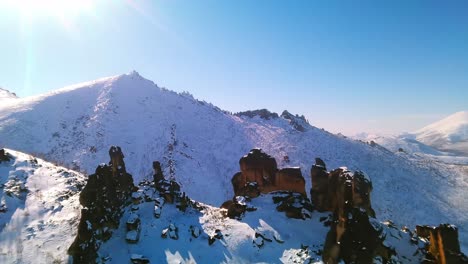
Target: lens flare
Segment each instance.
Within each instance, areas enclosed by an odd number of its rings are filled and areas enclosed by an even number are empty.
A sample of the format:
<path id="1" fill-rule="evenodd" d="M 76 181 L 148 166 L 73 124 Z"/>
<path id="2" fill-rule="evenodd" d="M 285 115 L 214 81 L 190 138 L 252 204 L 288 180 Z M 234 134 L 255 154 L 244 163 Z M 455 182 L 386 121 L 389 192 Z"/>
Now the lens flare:
<path id="1" fill-rule="evenodd" d="M 1 0 L 7 6 L 15 10 L 20 13 L 22 17 L 30 18 L 45 17 L 55 17 L 59 18 L 70 17 L 74 17 L 87 12 L 92 12 L 94 7 L 95 1 L 91 0 Z"/>

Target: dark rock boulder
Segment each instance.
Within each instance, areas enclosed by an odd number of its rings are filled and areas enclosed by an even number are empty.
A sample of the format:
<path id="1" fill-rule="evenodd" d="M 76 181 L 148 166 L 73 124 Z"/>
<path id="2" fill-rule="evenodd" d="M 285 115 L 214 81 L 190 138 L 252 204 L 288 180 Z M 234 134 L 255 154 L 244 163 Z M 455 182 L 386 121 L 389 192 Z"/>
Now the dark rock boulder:
<path id="1" fill-rule="evenodd" d="M 0 149 L 0 162 L 5 161 L 10 161 L 10 157 L 8 153 L 4 150 L 6 149 Z"/>
<path id="2" fill-rule="evenodd" d="M 235 199 L 224 202 L 220 207 L 227 210 L 227 217 L 234 219 L 240 219 L 245 212 L 247 208 L 247 206 L 238 202 L 237 199 L 233 198 Z"/>
<path id="3" fill-rule="evenodd" d="M 165 180 L 163 179 L 165 179 L 162 171 L 160 162 L 158 161 L 154 161 L 153 164 L 154 173 L 153 177 L 155 186 L 158 182 Z"/>
<path id="4" fill-rule="evenodd" d="M 122 213 L 122 208 L 129 199 L 134 188 L 132 175 L 128 174 L 126 171 L 122 153 L 120 147 L 111 146 L 109 153 L 111 160 L 108 165 L 104 164 L 99 165 L 94 174 L 90 175 L 86 185 L 80 194 L 80 203 L 84 207 L 78 228 L 78 234 L 73 243 L 69 249 L 69 254 L 73 256 L 74 263 L 94 263 L 97 257 L 96 252 L 99 246 L 97 241 L 110 239 L 111 234 L 111 230 L 118 227 Z"/>
<path id="5" fill-rule="evenodd" d="M 319 158 L 316 158 L 316 164 L 313 165 L 311 169 L 311 176 L 312 186 L 310 194 L 311 194 L 311 198 L 312 202 L 317 210 L 321 212 L 329 210 L 328 188 L 329 190 L 328 184 L 328 180 L 329 175 L 326 169 L 325 163 Z"/>
<path id="6" fill-rule="evenodd" d="M 251 118 L 258 116 L 263 119 L 267 120 L 279 118 L 278 114 L 270 111 L 266 109 L 261 109 L 257 110 L 252 110 L 241 112 L 236 113 L 233 115 L 241 117 L 244 116 Z"/>
<path id="7" fill-rule="evenodd" d="M 290 192 L 281 192 L 281 191 L 274 194 L 272 198 L 274 203 L 279 205 L 275 208 L 280 212 L 284 212 L 286 216 L 290 218 L 301 219 L 311 218 L 311 212 L 313 211 L 313 207 L 309 200 L 304 196 L 298 193 Z"/>

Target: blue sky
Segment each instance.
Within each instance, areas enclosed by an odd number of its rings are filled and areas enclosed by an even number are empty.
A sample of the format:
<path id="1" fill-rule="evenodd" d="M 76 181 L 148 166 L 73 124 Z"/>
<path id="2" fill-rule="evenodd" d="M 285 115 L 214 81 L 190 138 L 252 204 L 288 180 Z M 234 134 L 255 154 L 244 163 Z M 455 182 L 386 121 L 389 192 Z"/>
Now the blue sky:
<path id="1" fill-rule="evenodd" d="M 468 109 L 468 1 L 290 1 L 248 0 L 232 1 L 152 1 L 86 0 L 86 6 L 79 5 L 77 0 L 69 0 L 69 6 L 56 6 L 56 0 L 44 0 L 44 6 L 32 6 L 30 0 L 0 0 L 0 86 L 15 92 L 20 96 L 35 95 L 67 85 L 136 70 L 143 76 L 166 88 L 177 91 L 187 91 L 224 109 L 235 112 L 249 109 L 266 108 L 276 112 L 284 110 L 305 115 L 313 125 L 335 132 L 351 134 L 361 131 L 391 133 L 414 130 L 454 112 Z"/>

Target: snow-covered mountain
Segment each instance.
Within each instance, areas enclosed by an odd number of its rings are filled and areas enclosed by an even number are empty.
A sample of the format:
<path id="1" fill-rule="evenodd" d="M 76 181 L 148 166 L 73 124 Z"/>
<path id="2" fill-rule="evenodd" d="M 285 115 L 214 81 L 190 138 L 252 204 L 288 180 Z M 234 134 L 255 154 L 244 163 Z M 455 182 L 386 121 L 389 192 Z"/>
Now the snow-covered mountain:
<path id="1" fill-rule="evenodd" d="M 468 111 L 462 111 L 453 114 L 441 120 L 427 126 L 415 132 L 416 140 L 444 151 L 450 151 L 458 153 L 462 153 L 468 156 Z"/>
<path id="2" fill-rule="evenodd" d="M 468 166 L 468 156 L 458 155 L 452 152 L 447 152 L 439 150 L 431 146 L 425 144 L 415 139 L 415 135 L 406 133 L 398 135 L 384 135 L 366 134 L 362 133 L 353 137 L 358 140 L 372 144 L 372 142 L 381 146 L 395 153 L 399 152 L 408 154 L 410 158 L 435 160 L 443 163 L 464 166 Z"/>
<path id="3" fill-rule="evenodd" d="M 437 224 L 448 221 L 460 227 L 460 239 L 465 250 L 468 249 L 468 180 L 465 171 L 458 167 L 431 160 L 413 158 L 404 153 L 394 153 L 386 149 L 332 134 L 309 125 L 302 117 L 286 114 L 281 116 L 272 115 L 267 118 L 256 115 L 232 115 L 208 103 L 196 100 L 188 93 L 179 94 L 159 87 L 135 72 L 72 86 L 38 96 L 3 100 L 0 106 L 0 145 L 36 155 L 80 171 L 93 173 L 97 162 L 108 161 L 109 145 L 119 145 L 124 152 L 127 169 L 137 181 L 152 178 L 152 161 L 161 161 L 166 175 L 177 180 L 183 189 L 191 198 L 213 206 L 218 206 L 233 196 L 231 178 L 239 169 L 238 159 L 253 148 L 258 146 L 276 158 L 280 167 L 299 165 L 306 180 L 307 190 L 311 185 L 309 170 L 315 157 L 321 157 L 331 169 L 345 165 L 352 170 L 361 169 L 371 176 L 374 187 L 372 202 L 379 220 L 391 219 L 398 225 Z"/>
<path id="4" fill-rule="evenodd" d="M 0 161 L 0 263 L 66 263 L 69 258 L 67 250 L 76 235 L 80 214 L 79 192 L 85 183 L 85 176 L 65 168 L 51 164 L 33 156 L 7 149 L 7 155 L 10 161 Z"/>

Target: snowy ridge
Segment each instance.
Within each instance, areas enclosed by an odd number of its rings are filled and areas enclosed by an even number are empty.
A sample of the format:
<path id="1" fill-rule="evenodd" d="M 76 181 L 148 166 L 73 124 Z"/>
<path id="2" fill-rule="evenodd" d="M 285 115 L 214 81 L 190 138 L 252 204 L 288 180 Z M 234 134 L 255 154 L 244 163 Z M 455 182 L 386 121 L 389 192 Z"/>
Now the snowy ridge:
<path id="1" fill-rule="evenodd" d="M 468 111 L 462 111 L 451 115 L 441 120 L 427 126 L 415 132 L 416 139 L 428 145 L 444 150 L 451 150 L 457 152 L 468 154 Z"/>
<path id="2" fill-rule="evenodd" d="M 185 193 L 193 199 L 216 207 L 233 196 L 231 178 L 239 169 L 238 158 L 257 146 L 276 158 L 279 167 L 300 166 L 306 182 L 306 188 L 310 189 L 310 168 L 315 157 L 321 157 L 330 168 L 346 166 L 351 170 L 362 170 L 372 177 L 374 188 L 372 196 L 373 205 L 379 220 L 392 219 L 397 225 L 436 224 L 447 221 L 460 227 L 460 240 L 465 251 L 468 247 L 468 191 L 468 180 L 465 172 L 459 168 L 429 159 L 411 159 L 404 153 L 396 153 L 361 142 L 337 136 L 303 122 L 299 123 L 306 128 L 302 131 L 297 130 L 291 121 L 282 117 L 266 120 L 256 116 L 251 117 L 231 115 L 211 105 L 194 99 L 188 93 L 178 94 L 159 87 L 135 73 L 111 77 L 70 87 L 40 96 L 16 99 L 14 104 L 0 105 L 0 145 L 30 153 L 39 153 L 49 160 L 57 161 L 77 170 L 93 173 L 97 162 L 107 160 L 109 146 L 118 145 L 122 148 L 129 173 L 133 175 L 136 181 L 152 178 L 152 161 L 161 161 L 165 175 L 176 179 Z"/>
<path id="3" fill-rule="evenodd" d="M 467 166 L 468 164 L 468 156 L 455 155 L 454 153 L 441 151 L 416 140 L 412 134 L 404 134 L 396 136 L 389 135 L 385 136 L 373 135 L 363 135 L 363 134 L 356 137 L 355 138 L 360 141 L 369 143 L 373 142 L 395 153 L 401 152 L 409 155 L 408 158 L 415 159 L 426 159 L 435 160 L 447 164 Z"/>
<path id="4" fill-rule="evenodd" d="M 80 188 L 84 185 L 85 176 L 69 170 L 52 164 L 26 154 L 6 149 L 12 160 L 0 162 L 0 206 L 4 212 L 0 212 L 0 263 L 44 263 L 67 262 L 69 258 L 67 251 L 76 234 L 81 208 L 78 200 Z"/>
<path id="5" fill-rule="evenodd" d="M 18 98 L 15 93 L 13 93 L 7 90 L 0 87 L 0 101 L 3 100 L 10 99 L 14 99 Z"/>

